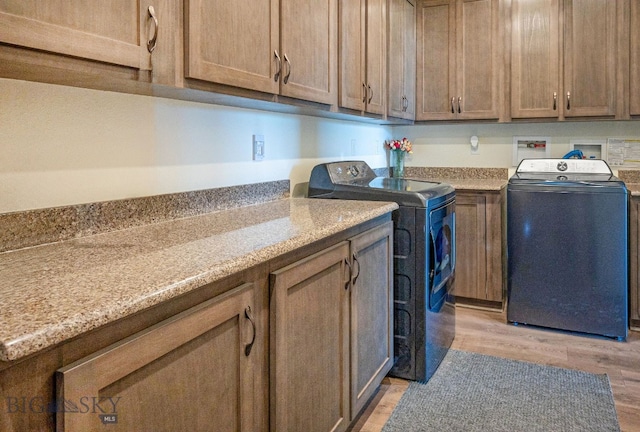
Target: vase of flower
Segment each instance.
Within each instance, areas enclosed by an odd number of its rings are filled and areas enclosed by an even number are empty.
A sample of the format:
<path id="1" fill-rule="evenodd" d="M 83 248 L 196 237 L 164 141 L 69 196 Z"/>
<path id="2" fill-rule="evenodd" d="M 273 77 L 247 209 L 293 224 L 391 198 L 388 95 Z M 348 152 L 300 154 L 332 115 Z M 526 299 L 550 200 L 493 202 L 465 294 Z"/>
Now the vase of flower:
<path id="1" fill-rule="evenodd" d="M 395 178 L 404 178 L 405 174 L 405 158 L 406 152 L 399 150 L 391 150 L 390 160 L 392 171 L 391 176 Z"/>
<path id="2" fill-rule="evenodd" d="M 405 174 L 405 157 L 407 153 L 412 153 L 412 144 L 406 137 L 401 140 L 395 140 L 385 141 L 385 146 L 390 152 L 390 158 L 391 176 L 395 178 L 404 178 Z"/>

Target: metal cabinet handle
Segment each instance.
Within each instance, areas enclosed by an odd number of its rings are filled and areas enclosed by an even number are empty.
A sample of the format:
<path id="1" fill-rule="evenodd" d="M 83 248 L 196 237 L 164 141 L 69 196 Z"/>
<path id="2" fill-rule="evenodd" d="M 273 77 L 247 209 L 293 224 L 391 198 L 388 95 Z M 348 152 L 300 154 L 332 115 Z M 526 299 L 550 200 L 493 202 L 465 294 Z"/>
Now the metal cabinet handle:
<path id="1" fill-rule="evenodd" d="M 286 53 L 284 55 L 284 60 L 287 65 L 287 72 L 283 80 L 284 84 L 287 84 L 291 75 L 292 65 Z"/>
<path id="2" fill-rule="evenodd" d="M 345 290 L 347 290 L 348 289 L 353 277 L 353 268 L 348 258 L 345 258 L 344 261 L 349 270 L 349 277 L 347 281 L 346 283 L 345 281 Z"/>
<path id="3" fill-rule="evenodd" d="M 153 6 L 149 6 L 148 11 L 149 17 L 153 20 L 154 26 L 154 31 L 153 35 L 151 39 L 147 41 L 147 49 L 149 53 L 153 52 L 156 46 L 159 26 L 158 20 L 156 16 L 155 11 Z"/>
<path id="4" fill-rule="evenodd" d="M 557 92 L 554 92 L 553 95 L 553 109 L 554 111 L 557 110 Z"/>
<path id="5" fill-rule="evenodd" d="M 277 62 L 277 69 L 275 74 L 274 75 L 274 81 L 277 82 L 279 81 L 280 76 L 282 68 L 282 62 L 277 50 L 274 50 L 274 56 Z"/>
<path id="6" fill-rule="evenodd" d="M 458 108 L 457 112 L 460 113 L 461 113 L 461 97 L 458 97 Z"/>
<path id="7" fill-rule="evenodd" d="M 250 322 L 252 326 L 253 334 L 251 342 L 245 345 L 245 356 L 249 356 L 255 341 L 256 337 L 256 327 L 255 322 L 251 314 L 251 308 L 252 307 L 248 306 L 245 309 L 245 316 Z"/>
<path id="8" fill-rule="evenodd" d="M 570 93 L 571 92 L 567 91 L 567 110 L 570 110 L 571 109 L 570 100 Z"/>
<path id="9" fill-rule="evenodd" d="M 361 270 L 359 262 L 357 258 L 357 254 L 355 252 L 353 255 L 353 260 L 356 265 L 357 263 L 357 272 L 355 276 L 353 278 L 353 284 L 355 285 L 358 278 Z"/>
<path id="10" fill-rule="evenodd" d="M 367 87 L 369 91 L 369 98 L 367 103 L 370 104 L 372 100 L 373 96 L 373 90 L 370 85 L 367 85 Z"/>
<path id="11" fill-rule="evenodd" d="M 451 100 L 451 113 L 455 113 L 455 109 L 454 107 L 455 101 L 455 97 L 452 97 Z"/>

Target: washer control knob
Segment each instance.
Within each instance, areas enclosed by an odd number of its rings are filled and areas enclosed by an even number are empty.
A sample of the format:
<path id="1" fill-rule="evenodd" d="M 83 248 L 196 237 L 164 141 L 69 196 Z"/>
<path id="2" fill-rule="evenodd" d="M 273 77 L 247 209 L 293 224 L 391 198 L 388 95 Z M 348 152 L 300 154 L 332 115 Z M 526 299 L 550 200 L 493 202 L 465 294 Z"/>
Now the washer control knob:
<path id="1" fill-rule="evenodd" d="M 348 169 L 349 172 L 353 177 L 357 177 L 360 172 L 357 166 L 355 165 L 351 165 Z"/>
<path id="2" fill-rule="evenodd" d="M 557 167 L 558 171 L 559 171 L 563 172 L 567 170 L 568 166 L 566 162 L 564 161 L 560 161 L 559 163 L 558 161 Z"/>

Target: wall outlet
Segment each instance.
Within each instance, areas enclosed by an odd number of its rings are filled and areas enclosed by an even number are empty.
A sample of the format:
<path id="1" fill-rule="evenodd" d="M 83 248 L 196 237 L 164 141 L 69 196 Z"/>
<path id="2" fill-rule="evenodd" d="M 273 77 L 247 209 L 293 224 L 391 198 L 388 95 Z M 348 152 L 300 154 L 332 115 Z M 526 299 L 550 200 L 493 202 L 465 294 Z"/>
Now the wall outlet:
<path id="1" fill-rule="evenodd" d="M 263 135 L 253 135 L 253 160 L 260 161 L 264 159 L 265 151 L 265 141 Z"/>

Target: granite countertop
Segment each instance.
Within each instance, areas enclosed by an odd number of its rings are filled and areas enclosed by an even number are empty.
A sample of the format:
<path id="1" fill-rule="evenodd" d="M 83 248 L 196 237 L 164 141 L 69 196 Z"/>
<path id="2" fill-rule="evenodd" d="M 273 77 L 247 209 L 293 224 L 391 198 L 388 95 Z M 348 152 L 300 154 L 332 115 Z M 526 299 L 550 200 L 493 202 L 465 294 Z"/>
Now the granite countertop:
<path id="1" fill-rule="evenodd" d="M 0 253 L 0 296 L 3 308 L 0 312 L 0 361 L 10 361 L 18 359 L 182 294 L 390 212 L 397 208 L 396 203 L 309 199 L 297 198 L 281 200 L 79 238 L 41 246 Z"/>
<path id="2" fill-rule="evenodd" d="M 507 186 L 508 180 L 508 169 L 504 168 L 472 168 L 440 167 L 407 167 L 407 177 L 419 180 L 425 180 L 441 182 L 450 184 L 454 189 L 459 190 L 488 191 L 499 191 Z"/>
<path id="3" fill-rule="evenodd" d="M 478 191 L 499 191 L 507 186 L 508 180 L 484 179 L 468 179 L 446 178 L 428 178 L 428 180 L 433 181 L 447 183 L 451 185 L 457 191 L 467 190 Z M 424 178 L 419 178 L 413 177 L 415 178 L 424 180 Z"/>
<path id="4" fill-rule="evenodd" d="M 625 182 L 625 184 L 628 190 L 630 196 L 640 196 L 640 182 L 633 183 L 629 183 Z"/>

